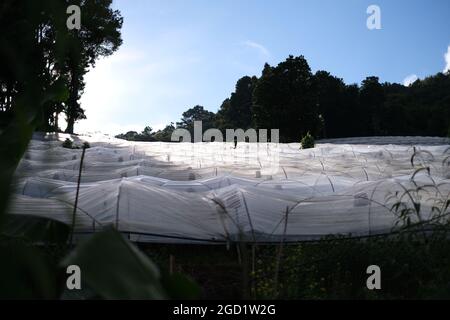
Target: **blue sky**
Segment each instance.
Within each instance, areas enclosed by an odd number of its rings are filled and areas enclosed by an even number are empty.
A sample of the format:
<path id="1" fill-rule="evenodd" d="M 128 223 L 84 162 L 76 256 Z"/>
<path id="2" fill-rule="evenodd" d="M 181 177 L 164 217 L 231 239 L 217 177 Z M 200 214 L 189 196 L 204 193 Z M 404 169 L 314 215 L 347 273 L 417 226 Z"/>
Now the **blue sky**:
<path id="1" fill-rule="evenodd" d="M 367 76 L 376 75 L 383 81 L 403 83 L 405 79 L 421 78 L 444 70 L 446 63 L 444 56 L 450 47 L 450 0 L 398 0 L 392 1 L 366 0 L 208 0 L 114 0 L 114 7 L 120 10 L 124 18 L 123 35 L 124 44 L 113 56 L 101 60 L 86 76 L 87 86 L 81 102 L 88 118 L 76 124 L 77 132 L 99 130 L 106 133 L 117 133 L 132 130 L 141 131 L 147 124 L 158 130 L 171 121 L 178 121 L 183 111 L 197 104 L 216 112 L 222 101 L 230 95 L 238 79 L 246 74 L 259 76 L 265 61 L 274 66 L 290 55 L 304 55 L 313 71 L 326 70 L 350 83 L 359 83 Z M 367 7 L 373 3 L 381 8 L 381 30 L 370 30 L 366 27 Z"/>

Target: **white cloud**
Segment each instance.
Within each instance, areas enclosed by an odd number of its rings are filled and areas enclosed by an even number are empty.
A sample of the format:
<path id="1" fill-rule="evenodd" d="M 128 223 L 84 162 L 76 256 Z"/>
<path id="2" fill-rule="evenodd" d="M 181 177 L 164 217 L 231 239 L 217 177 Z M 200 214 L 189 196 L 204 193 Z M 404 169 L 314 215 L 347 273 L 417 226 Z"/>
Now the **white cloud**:
<path id="1" fill-rule="evenodd" d="M 412 75 L 408 75 L 403 81 L 403 85 L 405 86 L 409 86 L 417 80 L 418 80 L 418 76 L 414 74 L 410 74 Z"/>
<path id="2" fill-rule="evenodd" d="M 253 48 L 259 51 L 261 55 L 265 57 L 265 58 L 269 58 L 270 57 L 270 53 L 268 49 L 264 46 L 261 44 L 257 43 L 253 41 L 247 40 L 242 43 L 243 45 L 248 47 Z"/>
<path id="3" fill-rule="evenodd" d="M 447 49 L 447 51 L 444 56 L 446 64 L 446 65 L 443 71 L 444 73 L 450 71 L 450 44 Z"/>

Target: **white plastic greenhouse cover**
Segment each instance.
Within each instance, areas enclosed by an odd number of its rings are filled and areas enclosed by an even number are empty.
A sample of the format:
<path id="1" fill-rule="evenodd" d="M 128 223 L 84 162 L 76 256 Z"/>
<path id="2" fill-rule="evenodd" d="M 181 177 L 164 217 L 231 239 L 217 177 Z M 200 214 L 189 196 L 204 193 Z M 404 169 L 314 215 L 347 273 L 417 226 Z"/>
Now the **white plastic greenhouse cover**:
<path id="1" fill-rule="evenodd" d="M 68 137 L 89 142 L 91 146 L 85 153 L 76 218 L 76 230 L 78 234 L 92 233 L 112 224 L 135 241 L 167 243 L 218 243 L 239 240 L 263 242 L 314 240 L 329 235 L 363 236 L 391 231 L 397 218 L 390 210 L 392 203 L 386 200 L 387 195 L 413 184 L 410 178 L 415 169 L 411 166 L 411 157 L 415 150 L 423 150 L 415 160 L 430 167 L 432 178 L 437 182 L 450 183 L 449 167 L 443 164 L 443 159 L 450 154 L 448 139 L 425 137 L 381 137 L 323 140 L 313 149 L 300 150 L 299 144 L 241 143 L 234 150 L 234 144 L 220 143 L 195 143 L 128 142 L 99 135 L 76 137 L 61 134 L 57 136 L 47 134 L 34 137 L 16 172 L 17 180 L 15 192 L 9 211 L 13 214 L 29 214 L 51 218 L 70 224 L 76 191 L 81 150 L 63 149 L 60 142 Z M 431 210 L 429 199 L 422 198 L 422 208 Z M 450 193 L 448 185 L 444 184 L 442 192 Z M 425 175 L 419 175 L 415 179 L 430 179 Z"/>

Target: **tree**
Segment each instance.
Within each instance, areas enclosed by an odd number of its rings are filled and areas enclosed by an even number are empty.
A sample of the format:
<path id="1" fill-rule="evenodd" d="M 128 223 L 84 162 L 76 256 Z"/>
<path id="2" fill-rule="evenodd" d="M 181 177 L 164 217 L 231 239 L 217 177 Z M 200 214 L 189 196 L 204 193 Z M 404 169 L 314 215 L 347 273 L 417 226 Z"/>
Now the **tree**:
<path id="1" fill-rule="evenodd" d="M 383 112 L 381 116 L 382 128 L 383 132 L 388 135 L 414 135 L 414 130 L 410 130 L 408 123 L 407 118 L 407 107 L 405 98 L 408 96 L 409 88 L 400 84 L 392 83 L 383 83 L 382 85 L 385 97 Z"/>
<path id="2" fill-rule="evenodd" d="M 408 107 L 406 118 L 411 127 L 417 128 L 420 135 L 427 135 L 446 136 L 450 125 L 450 74 L 448 73 L 440 73 L 415 82 L 408 89 L 408 94 L 405 103 Z"/>
<path id="3" fill-rule="evenodd" d="M 0 9 L 0 27 L 2 31 L 0 35 L 0 61 L 1 65 L 0 72 L 0 126 L 5 127 L 13 121 L 14 109 L 17 105 L 17 101 L 27 90 L 31 93 L 31 81 L 36 94 L 42 94 L 65 81 L 63 75 L 58 71 L 57 66 L 62 64 L 65 58 L 65 51 L 62 46 L 67 40 L 66 28 L 63 22 L 65 8 L 59 0 L 37 1 L 3 0 Z M 53 110 L 61 107 L 61 101 L 57 101 L 48 95 L 46 99 L 37 100 L 29 106 L 37 112 L 35 125 L 41 127 L 51 118 Z"/>
<path id="4" fill-rule="evenodd" d="M 111 9 L 112 0 L 98 0 L 94 1 L 84 0 L 64 0 L 73 4 L 77 4 L 81 9 L 82 17 L 81 29 L 70 31 L 70 40 L 67 47 L 69 52 L 67 61 L 63 68 L 69 79 L 69 89 L 70 95 L 64 110 L 66 116 L 67 124 L 66 133 L 73 133 L 74 129 L 74 125 L 76 121 L 85 118 L 84 111 L 79 104 L 79 100 L 84 89 L 84 76 L 87 72 L 89 68 L 95 67 L 95 62 L 98 58 L 108 56 L 115 52 L 120 46 L 122 42 L 120 30 L 124 21 L 119 11 Z"/>
<path id="5" fill-rule="evenodd" d="M 64 102 L 67 98 L 66 82 L 62 74 L 57 72 L 56 66 L 62 64 L 65 58 L 63 45 L 66 41 L 65 25 L 59 17 L 64 10 L 59 0 L 37 1 L 2 0 L 0 7 L 0 70 L 1 111 L 0 116 L 0 164 L 2 168 L 0 175 L 0 215 L 5 211 L 14 172 L 27 147 L 35 128 L 41 124 L 47 107 Z"/>
<path id="6" fill-rule="evenodd" d="M 365 116 L 361 119 L 365 125 L 365 128 L 368 128 L 364 135 L 371 135 L 378 134 L 382 135 L 386 133 L 383 129 L 382 119 L 382 115 L 384 110 L 384 106 L 385 98 L 384 91 L 382 86 L 379 82 L 379 78 L 374 76 L 368 77 L 362 81 L 362 85 L 360 91 L 360 107 L 364 110 Z"/>
<path id="7" fill-rule="evenodd" d="M 286 60 L 275 67 L 266 64 L 254 90 L 254 120 L 257 128 L 276 128 L 280 129 L 280 137 L 281 141 L 298 141 L 299 137 L 304 136 L 308 131 L 315 136 L 320 132 L 321 120 L 319 116 L 316 95 L 316 89 L 312 74 L 308 64 L 303 56 L 295 57 L 289 56 Z"/>
<path id="8" fill-rule="evenodd" d="M 165 129 L 159 130 L 153 136 L 156 141 L 171 142 L 171 140 L 172 134 L 175 129 L 175 127 L 173 123 L 171 123 L 164 128 Z"/>
<path id="9" fill-rule="evenodd" d="M 219 129 L 223 131 L 224 131 L 228 128 L 233 128 L 233 126 L 229 116 L 231 107 L 230 104 L 230 100 L 231 99 L 227 98 L 222 103 L 217 113 L 216 112 L 215 122 L 215 126 Z"/>
<path id="10" fill-rule="evenodd" d="M 24 88 L 24 84 L 16 79 L 20 78 L 13 72 L 26 72 L 36 74 L 38 86 L 44 91 L 58 83 L 64 82 L 69 91 L 68 98 L 64 101 L 58 101 L 54 99 L 47 99 L 40 107 L 38 117 L 40 121 L 37 125 L 38 129 L 47 131 L 58 130 L 58 114 L 64 110 L 68 123 L 67 132 L 72 133 L 75 121 L 85 118 L 84 111 L 79 104 L 79 99 L 84 89 L 84 76 L 88 69 L 94 66 L 96 61 L 99 57 L 108 56 L 118 49 L 122 41 L 120 37 L 120 29 L 122 25 L 122 18 L 119 12 L 111 9 L 112 0 L 52 0 L 42 1 L 4 0 L 0 7 L 1 47 L 0 58 L 2 62 L 2 68 L 0 72 L 0 96 L 1 126 L 10 121 L 11 110 L 15 98 Z M 66 26 L 66 10 L 68 6 L 73 4 L 80 6 L 82 14 L 81 30 L 69 30 Z M 29 56 L 29 61 L 15 70 L 10 69 L 14 66 L 3 62 L 11 60 L 19 61 L 17 55 Z M 11 59 L 12 52 L 17 56 Z"/>
<path id="11" fill-rule="evenodd" d="M 120 134 L 115 136 L 116 138 L 123 139 L 130 141 L 158 141 L 171 142 L 172 133 L 175 129 L 174 124 L 172 123 L 164 128 L 164 129 L 153 132 L 152 128 L 148 126 L 144 128 L 144 130 L 140 134 L 135 131 L 130 131 L 124 134 Z"/>
<path id="12" fill-rule="evenodd" d="M 345 137 L 362 136 L 365 129 L 362 119 L 366 116 L 363 111 L 360 107 L 359 102 L 359 88 L 357 84 L 353 84 L 349 85 L 346 85 L 344 93 L 344 99 L 342 107 L 341 114 L 342 123 L 338 124 L 340 125 L 339 136 L 334 137 Z"/>
<path id="13" fill-rule="evenodd" d="M 236 82 L 235 92 L 232 93 L 230 98 L 224 101 L 218 113 L 219 128 L 223 130 L 228 128 L 233 129 L 241 128 L 242 129 L 247 129 L 252 126 L 253 92 L 256 85 L 257 79 L 256 77 L 252 77 L 244 76 Z"/>
<path id="14" fill-rule="evenodd" d="M 280 128 L 281 142 L 296 142 L 309 131 L 316 137 L 325 137 L 330 138 L 375 135 L 428 135 L 445 136 L 449 134 L 450 126 L 450 73 L 439 73 L 416 82 L 408 87 L 395 83 L 380 83 L 378 77 L 368 77 L 362 81 L 361 88 L 356 84 L 346 85 L 343 80 L 325 71 L 317 71 L 313 76 L 304 57 L 290 57 L 275 67 L 265 64 L 260 78 L 244 76 L 237 81 L 235 90 L 230 97 L 224 100 L 216 115 L 198 105 L 183 113 L 181 121 L 177 123 L 177 127 L 188 129 L 193 137 L 194 120 L 202 120 L 203 131 L 213 127 L 221 129 L 236 128 L 247 129 L 251 126 L 268 129 Z M 147 141 L 171 141 L 171 135 L 175 128 L 173 123 L 155 133 L 148 127 L 140 134 L 121 135 L 128 139 Z"/>
<path id="15" fill-rule="evenodd" d="M 177 128 L 181 128 L 186 129 L 191 133 L 191 137 L 194 138 L 194 121 L 202 121 L 202 129 L 205 131 L 209 129 L 214 127 L 215 123 L 215 113 L 205 110 L 203 106 L 198 105 L 189 109 L 183 113 L 181 121 L 177 123 Z"/>
<path id="16" fill-rule="evenodd" d="M 317 71 L 314 77 L 315 84 L 317 91 L 316 101 L 319 114 L 324 118 L 324 125 L 322 135 L 324 137 L 337 137 L 344 136 L 343 128 L 346 121 L 346 117 L 347 115 L 345 111 L 345 94 L 346 86 L 342 79 L 332 76 L 329 72 L 323 71 Z"/>
<path id="17" fill-rule="evenodd" d="M 153 129 L 149 126 L 146 126 L 143 131 L 142 134 L 142 135 L 147 136 L 151 136 L 152 134 Z"/>

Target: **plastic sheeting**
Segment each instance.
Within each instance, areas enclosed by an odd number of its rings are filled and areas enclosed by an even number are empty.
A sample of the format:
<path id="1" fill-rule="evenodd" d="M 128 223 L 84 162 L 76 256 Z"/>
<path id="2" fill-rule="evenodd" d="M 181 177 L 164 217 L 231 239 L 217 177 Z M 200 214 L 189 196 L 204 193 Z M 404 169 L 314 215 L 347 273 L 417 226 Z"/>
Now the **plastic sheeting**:
<path id="1" fill-rule="evenodd" d="M 262 144 L 238 143 L 236 150 L 233 143 L 133 143 L 101 136 L 84 137 L 92 147 L 86 150 L 76 217 L 76 231 L 80 234 L 91 233 L 110 225 L 129 235 L 132 240 L 146 242 L 161 242 L 202 243 L 244 240 L 261 242 L 315 240 L 331 234 L 358 236 L 390 232 L 397 218 L 390 210 L 393 200 L 388 200 L 388 195 L 413 186 L 411 156 L 416 152 L 415 165 L 428 166 L 435 183 L 442 183 L 441 192 L 449 194 L 449 167 L 442 161 L 450 154 L 448 139 L 421 137 L 417 138 L 405 137 L 366 138 L 371 144 L 364 144 L 364 138 L 325 141 L 313 149 L 301 150 L 298 144 Z M 71 224 L 76 190 L 81 151 L 61 148 L 61 142 L 66 135 L 54 136 L 49 135 L 34 138 L 16 172 L 17 179 L 14 196 L 9 211 L 14 214 L 31 214 L 48 217 Z M 430 199 L 424 197 L 421 201 L 423 213 L 431 211 Z M 414 179 L 425 183 L 429 177 L 419 173 Z"/>

